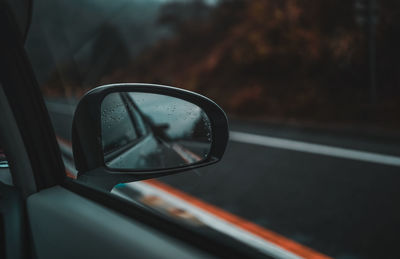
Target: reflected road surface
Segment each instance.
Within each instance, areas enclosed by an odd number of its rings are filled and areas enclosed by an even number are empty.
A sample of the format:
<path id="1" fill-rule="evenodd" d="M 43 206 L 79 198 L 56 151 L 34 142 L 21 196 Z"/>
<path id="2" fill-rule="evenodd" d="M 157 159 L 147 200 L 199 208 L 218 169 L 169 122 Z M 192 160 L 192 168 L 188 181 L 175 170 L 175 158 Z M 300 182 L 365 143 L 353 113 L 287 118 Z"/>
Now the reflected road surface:
<path id="1" fill-rule="evenodd" d="M 400 228 L 400 165 L 396 164 L 400 156 L 400 138 L 385 139 L 348 133 L 254 123 L 231 119 L 230 126 L 233 133 L 246 133 L 251 135 L 232 134 L 223 160 L 215 165 L 180 174 L 159 179 L 165 183 L 222 209 L 250 221 L 327 255 L 337 258 L 400 258 L 400 252 L 397 248 Z M 74 102 L 68 103 L 62 100 L 47 102 L 51 118 L 57 135 L 70 141 Z"/>

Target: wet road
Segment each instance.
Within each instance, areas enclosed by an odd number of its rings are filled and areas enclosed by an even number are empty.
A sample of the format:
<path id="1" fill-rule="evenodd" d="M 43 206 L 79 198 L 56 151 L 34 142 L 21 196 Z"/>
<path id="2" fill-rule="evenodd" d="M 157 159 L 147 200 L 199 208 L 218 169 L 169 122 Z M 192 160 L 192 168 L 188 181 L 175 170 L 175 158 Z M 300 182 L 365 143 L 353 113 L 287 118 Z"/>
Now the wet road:
<path id="1" fill-rule="evenodd" d="M 400 226 L 400 168 L 396 163 L 396 158 L 400 157 L 400 139 L 384 139 L 339 132 L 280 126 L 231 120 L 231 131 L 250 134 L 256 137 L 256 142 L 233 134 L 223 160 L 216 165 L 159 179 L 165 183 L 225 210 L 330 256 L 337 258 L 400 258 L 400 252 L 397 248 Z M 57 135 L 70 141 L 70 130 L 72 123 L 72 109 L 62 105 L 53 105 L 48 106 Z M 366 154 L 373 154 L 371 162 L 367 162 L 371 157 L 361 158 Z M 264 136 L 271 138 L 266 140 L 258 137 Z M 384 163 L 386 157 L 390 163 Z M 337 150 L 330 147 L 342 148 Z"/>

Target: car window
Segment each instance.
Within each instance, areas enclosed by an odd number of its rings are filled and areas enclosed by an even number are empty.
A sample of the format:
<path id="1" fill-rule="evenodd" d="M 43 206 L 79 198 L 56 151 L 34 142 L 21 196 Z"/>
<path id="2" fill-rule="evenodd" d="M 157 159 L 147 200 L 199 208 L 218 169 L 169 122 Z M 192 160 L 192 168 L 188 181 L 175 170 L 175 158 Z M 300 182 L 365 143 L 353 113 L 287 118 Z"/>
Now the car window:
<path id="1" fill-rule="evenodd" d="M 9 185 L 13 185 L 11 173 L 6 155 L 3 149 L 2 150 L 0 146 L 0 181 L 5 184 Z"/>
<path id="2" fill-rule="evenodd" d="M 132 110 L 134 107 L 126 108 L 129 104 L 124 101 L 121 97 L 121 95 L 117 93 L 118 94 L 112 94 L 108 96 L 103 100 L 101 110 L 102 108 L 102 128 L 101 126 L 102 132 L 103 148 L 105 155 L 117 149 L 122 148 L 132 142 L 138 139 L 140 135 L 138 134 L 136 125 L 134 120 L 128 110 Z"/>
<path id="3" fill-rule="evenodd" d="M 0 166 L 1 168 L 5 168 L 8 167 L 8 161 L 4 152 L 5 151 L 0 148 Z"/>
<path id="4" fill-rule="evenodd" d="M 26 44 L 26 49 L 42 91 L 60 145 L 68 176 L 77 177 L 71 146 L 71 132 L 73 113 L 80 98 L 92 88 L 106 84 L 139 82 L 168 85 L 200 93 L 212 99 L 226 111 L 229 120 L 230 138 L 224 158 L 218 164 L 166 177 L 116 185 L 111 193 L 212 236 L 216 233 L 232 238 L 276 258 L 398 258 L 399 181 L 400 151 L 400 101 L 399 0 L 339 0 L 335 1 L 261 0 L 105 0 L 53 1 L 35 0 L 31 27 Z M 144 140 L 146 145 L 156 147 L 150 120 L 141 113 L 135 100 L 125 93 L 110 98 L 110 122 L 102 126 L 110 137 L 103 143 L 105 151 L 118 157 L 118 148 Z M 124 118 L 113 118 L 112 106 L 124 112 Z M 113 132 L 124 132 L 119 139 Z"/>
<path id="5" fill-rule="evenodd" d="M 148 133 L 149 129 L 149 125 L 145 121 L 145 115 L 143 114 L 133 98 L 127 93 L 123 94 L 122 95 L 124 99 L 127 104 L 127 108 L 130 115 L 134 123 L 134 124 L 139 136 L 144 136 Z"/>
<path id="6" fill-rule="evenodd" d="M 145 136 L 148 132 L 148 126 L 146 125 L 142 116 L 138 111 L 138 110 L 132 107 L 132 109 L 130 109 L 132 116 L 133 119 L 135 123 L 137 131 L 140 136 Z"/>

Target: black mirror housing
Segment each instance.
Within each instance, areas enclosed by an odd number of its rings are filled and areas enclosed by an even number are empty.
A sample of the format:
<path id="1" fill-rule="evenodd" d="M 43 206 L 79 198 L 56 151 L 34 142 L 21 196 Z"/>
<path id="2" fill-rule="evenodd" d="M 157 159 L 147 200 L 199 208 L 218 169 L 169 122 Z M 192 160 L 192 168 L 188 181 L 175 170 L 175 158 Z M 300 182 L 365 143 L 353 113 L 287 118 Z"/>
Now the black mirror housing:
<path id="1" fill-rule="evenodd" d="M 129 182 L 153 178 L 172 174 L 212 164 L 218 162 L 223 156 L 228 140 L 229 135 L 227 117 L 223 110 L 215 103 L 211 100 L 205 97 L 193 92 L 168 86 L 149 84 L 134 83 L 136 84 L 114 84 L 101 86 L 93 89 L 87 93 L 80 101 L 77 107 L 74 115 L 72 133 L 72 142 L 75 165 L 78 172 L 78 180 L 80 180 L 99 187 L 110 189 L 118 183 Z M 208 117 L 211 125 L 212 133 L 212 140 L 209 152 L 206 158 L 199 162 L 174 168 L 161 168 L 154 170 L 135 170 L 135 168 L 127 168 L 121 169 L 109 168 L 105 163 L 102 143 L 101 118 L 101 105 L 104 98 L 110 94 L 117 93 L 148 93 L 174 97 L 196 105 L 202 109 Z M 167 130 L 169 125 L 161 125 L 163 130 Z"/>

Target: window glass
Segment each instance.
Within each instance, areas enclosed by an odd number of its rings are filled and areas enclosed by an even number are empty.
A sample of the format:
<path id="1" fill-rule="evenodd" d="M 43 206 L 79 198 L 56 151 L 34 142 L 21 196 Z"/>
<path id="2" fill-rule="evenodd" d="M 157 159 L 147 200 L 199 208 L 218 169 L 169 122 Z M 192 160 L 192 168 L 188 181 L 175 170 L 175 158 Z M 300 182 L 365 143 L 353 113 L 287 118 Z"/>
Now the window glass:
<path id="1" fill-rule="evenodd" d="M 138 139 L 138 135 L 136 131 L 135 125 L 128 111 L 127 107 L 129 104 L 124 101 L 119 93 L 115 93 L 107 96 L 104 99 L 101 105 L 102 112 L 101 116 L 102 128 L 101 126 L 104 153 L 107 154 L 117 149 L 121 148 Z"/>
<path id="2" fill-rule="evenodd" d="M 114 186 L 113 193 L 201 231 L 206 235 L 215 236 L 216 231 L 274 257 L 302 258 L 398 258 L 398 242 L 400 190 L 398 186 L 400 179 L 400 62 L 400 0 L 341 0 L 333 1 L 307 0 L 108 0 L 52 1 L 34 0 L 34 12 L 26 49 L 43 93 L 61 149 L 69 177 L 77 178 L 71 147 L 71 128 L 74 109 L 84 93 L 97 86 L 111 83 L 140 82 L 169 85 L 197 92 L 212 99 L 225 110 L 229 118 L 230 140 L 223 160 L 214 165 L 171 176 Z M 109 132 L 124 131 L 123 138 L 111 138 L 105 145 L 107 151 L 136 139 L 146 138 L 152 131 L 134 106 L 130 106 L 123 121 L 110 123 Z M 115 101 L 123 110 L 127 98 L 118 96 Z"/>
<path id="3" fill-rule="evenodd" d="M 0 146 L 0 182 L 1 182 L 8 185 L 13 185 L 11 173 L 6 155 L 3 149 L 2 150 Z"/>
<path id="4" fill-rule="evenodd" d="M 147 127 L 143 120 L 142 116 L 137 110 L 132 108 L 131 110 L 132 116 L 134 120 L 135 124 L 137 128 L 138 134 L 141 136 L 143 136 L 147 134 Z"/>

